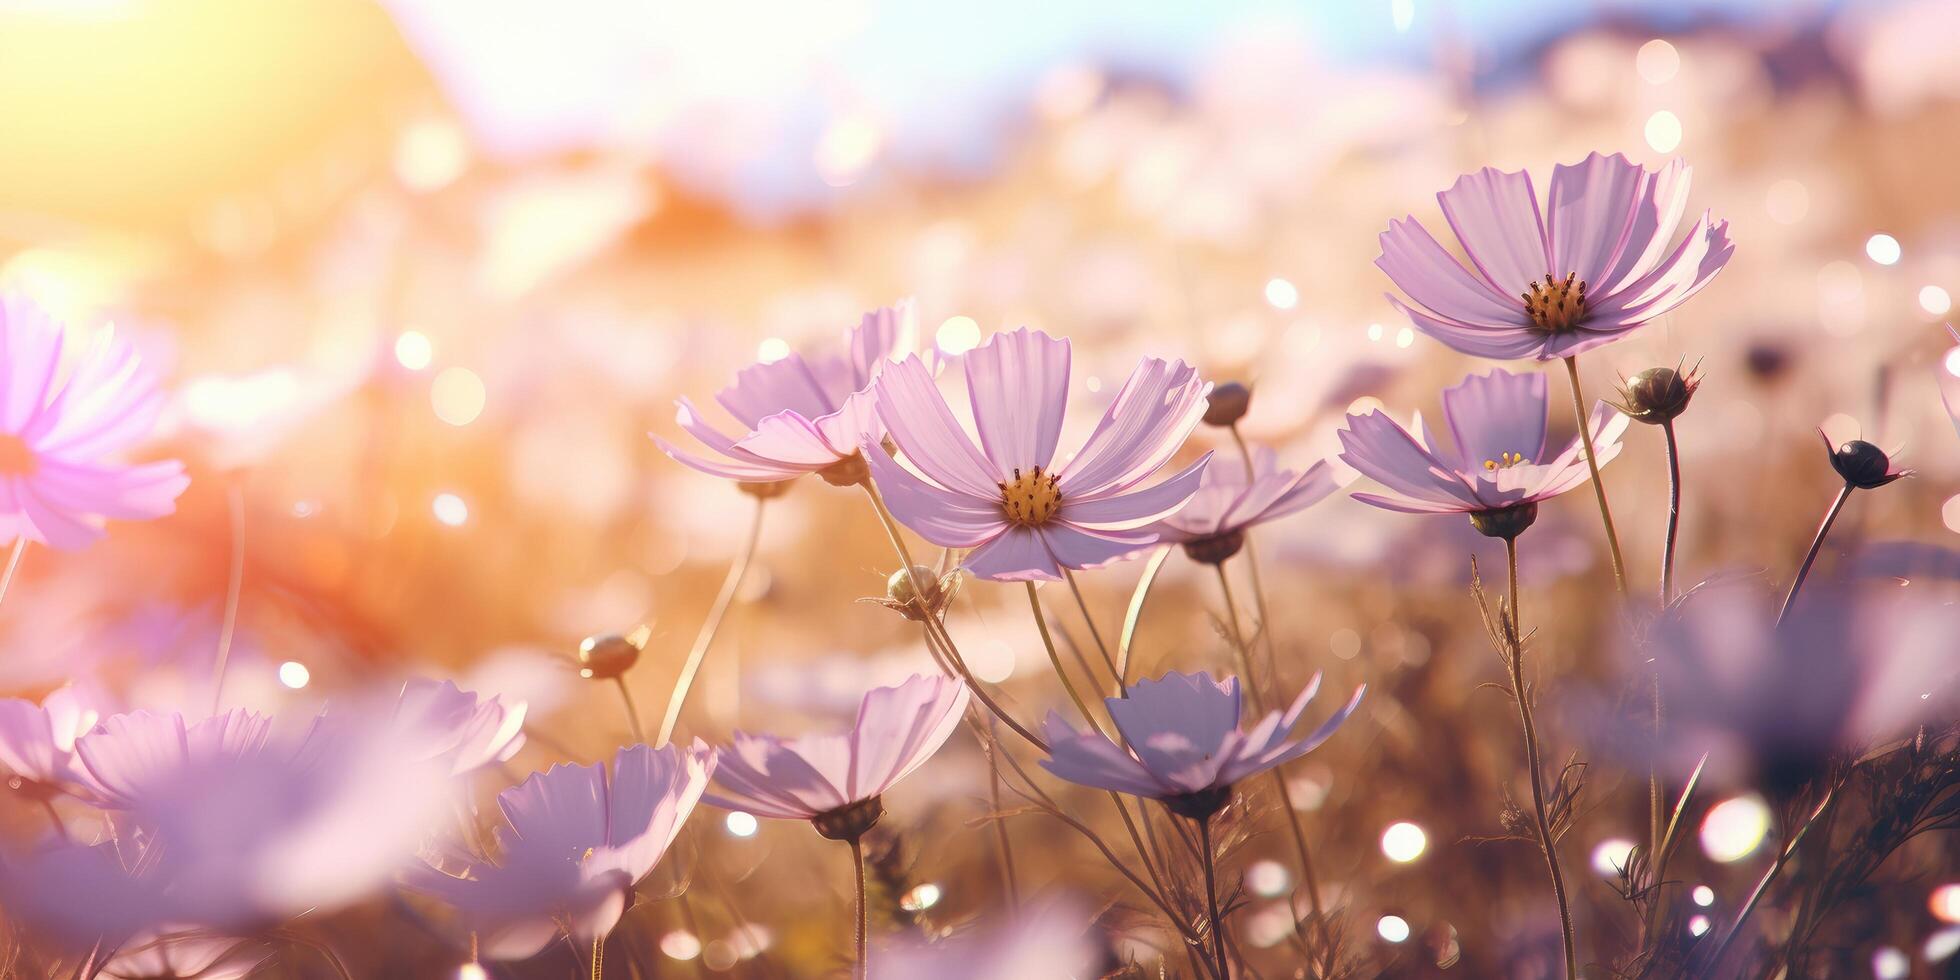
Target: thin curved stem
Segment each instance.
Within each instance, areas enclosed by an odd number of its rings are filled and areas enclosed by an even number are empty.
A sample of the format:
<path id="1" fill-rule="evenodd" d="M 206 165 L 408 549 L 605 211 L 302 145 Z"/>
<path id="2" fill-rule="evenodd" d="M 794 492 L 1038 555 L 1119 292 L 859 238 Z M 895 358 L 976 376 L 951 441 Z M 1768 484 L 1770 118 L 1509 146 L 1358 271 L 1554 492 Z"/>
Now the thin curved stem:
<path id="1" fill-rule="evenodd" d="M 1578 975 L 1572 918 L 1547 808 L 1535 723 L 1522 671 L 1523 647 L 1519 597 L 1516 537 L 1506 538 L 1509 589 L 1510 621 L 1507 640 L 1510 647 L 1508 658 L 1514 697 L 1519 709 L 1531 785 L 1535 826 L 1552 883 L 1560 919 L 1566 980 L 1577 980 Z"/>
<path id="2" fill-rule="evenodd" d="M 988 762 L 989 774 L 989 802 L 995 816 L 992 821 L 999 853 L 1004 890 L 1008 901 L 1008 912 L 1010 920 L 1018 918 L 1020 903 L 1020 890 L 1011 839 L 1006 826 L 1005 818 L 1001 816 L 1001 779 L 998 755 L 1003 751 L 998 744 L 994 720 L 988 717 L 982 745 Z"/>
<path id="3" fill-rule="evenodd" d="M 235 479 L 228 488 L 227 501 L 230 522 L 231 548 L 226 593 L 215 660 L 212 696 L 212 714 L 216 714 L 221 707 L 223 690 L 228 662 L 233 643 L 241 598 L 245 559 L 245 521 L 243 487 Z"/>
<path id="4" fill-rule="evenodd" d="M 993 715 L 1031 745 L 1045 754 L 1048 750 L 1047 743 L 1016 720 L 1001 707 L 973 675 L 941 622 L 935 617 L 928 615 L 924 620 L 929 644 L 936 642 L 957 675 L 989 711 Z"/>
<path id="5" fill-rule="evenodd" d="M 1218 903 L 1215 876 L 1215 864 L 1210 832 L 1211 817 L 1207 816 L 1197 821 L 1199 834 L 1202 864 L 1204 872 L 1209 922 L 1217 975 L 1221 978 L 1229 978 L 1230 972 Z"/>
<path id="6" fill-rule="evenodd" d="M 1672 604 L 1674 596 L 1674 571 L 1681 505 L 1681 474 L 1677 439 L 1673 420 L 1662 421 L 1669 480 L 1668 516 L 1661 560 L 1661 600 L 1664 608 Z"/>
<path id="7" fill-rule="evenodd" d="M 1847 482 L 1841 490 L 1826 513 L 1793 580 L 1792 584 L 1781 607 L 1777 620 L 1779 626 L 1788 615 L 1812 567 L 1831 528 L 1855 487 Z"/>
<path id="8" fill-rule="evenodd" d="M 868 496 L 889 539 L 908 574 L 910 569 L 915 566 L 898 524 L 873 481 L 867 477 L 861 485 Z"/>
<path id="9" fill-rule="evenodd" d="M 1830 807 L 1846 780 L 1841 779 L 1834 783 L 1812 814 L 1790 839 L 1771 866 L 1766 871 L 1738 911 L 1734 920 L 1704 964 L 1708 975 L 1713 975 L 1728 947 L 1740 932 L 1775 878 L 1781 872 L 1811 829 Z"/>
<path id="10" fill-rule="evenodd" d="M 1080 613 L 1095 644 L 1116 686 L 1116 695 L 1127 696 L 1127 685 L 1122 671 L 1103 638 L 1090 611 L 1073 571 L 1064 566 L 1063 574 Z"/>
<path id="11" fill-rule="evenodd" d="M 1142 574 L 1127 607 L 1123 627 L 1119 639 L 1117 658 L 1119 681 L 1126 686 L 1133 661 L 1132 653 L 1135 637 L 1147 599 L 1160 572 L 1173 550 L 1172 546 L 1159 546 L 1144 564 Z"/>
<path id="12" fill-rule="evenodd" d="M 1257 616 L 1257 637 L 1263 641 L 1267 657 L 1265 667 L 1276 675 L 1278 656 L 1264 589 L 1254 541 L 1248 533 L 1244 546 L 1245 563 L 1253 586 L 1254 610 Z M 1230 428 L 1230 432 L 1239 450 L 1249 485 L 1257 476 L 1256 467 L 1250 447 L 1234 422 Z"/>
<path id="13" fill-rule="evenodd" d="M 733 564 L 685 661 L 666 708 L 654 745 L 657 749 L 668 744 L 698 672 L 716 637 L 735 596 L 756 553 L 760 538 L 766 501 L 757 497 L 747 541 L 741 554 Z"/>
<path id="14" fill-rule="evenodd" d="M 591 945 L 590 957 L 591 967 L 591 980 L 603 980 L 603 968 L 604 934 L 598 934 L 593 937 Z"/>
<path id="15" fill-rule="evenodd" d="M 3 603 L 30 541 L 24 535 L 17 537 L 12 547 L 4 572 L 0 574 L 0 603 Z"/>
<path id="16" fill-rule="evenodd" d="M 1586 461 L 1607 538 L 1616 585 L 1621 596 L 1625 597 L 1628 593 L 1621 548 L 1601 478 L 1585 405 L 1575 356 L 1566 356 L 1564 361 L 1568 370 L 1576 421 L 1583 447 Z"/>
<path id="17" fill-rule="evenodd" d="M 1270 771 L 1279 794 L 1301 865 L 1302 886 L 1308 890 L 1310 910 L 1316 927 L 1320 933 L 1322 957 L 1331 955 L 1333 945 L 1331 927 L 1322 909 L 1315 869 L 1298 812 L 1294 806 L 1289 786 L 1283 772 L 1283 766 L 1276 766 Z M 1240 628 L 1236 602 L 1224 566 L 1221 562 L 1214 566 L 1226 608 L 1227 625 L 1245 677 L 1244 687 L 1256 713 L 1263 715 L 1265 699 L 1252 675 L 1244 636 Z M 1326 974 L 1331 964 L 1322 963 L 1319 968 Z"/>
<path id="18" fill-rule="evenodd" d="M 633 699 L 622 675 L 615 675 L 613 679 L 620 693 L 624 709 L 632 735 L 636 742 L 644 743 L 645 738 L 639 717 Z"/>
<path id="19" fill-rule="evenodd" d="M 1099 734 L 1107 735 L 1068 676 L 1061 662 L 1038 598 L 1035 584 L 1030 581 L 1025 584 L 1032 613 L 1045 648 L 1054 670 L 1070 698 L 1092 728 Z"/>
<path id="20" fill-rule="evenodd" d="M 855 951 L 854 976 L 861 979 L 868 977 L 868 911 L 866 895 L 867 881 L 861 839 L 853 836 L 849 841 L 855 868 Z"/>

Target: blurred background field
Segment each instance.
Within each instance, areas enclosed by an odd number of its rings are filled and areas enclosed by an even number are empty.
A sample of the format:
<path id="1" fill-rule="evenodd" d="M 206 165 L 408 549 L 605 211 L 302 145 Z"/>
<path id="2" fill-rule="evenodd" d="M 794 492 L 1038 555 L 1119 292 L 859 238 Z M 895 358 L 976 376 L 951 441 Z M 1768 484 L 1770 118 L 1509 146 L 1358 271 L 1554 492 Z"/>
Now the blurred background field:
<path id="1" fill-rule="evenodd" d="M 673 398 L 705 398 L 751 361 L 834 340 L 863 310 L 915 295 L 924 339 L 951 354 L 1024 323 L 1074 340 L 1084 404 L 1099 406 L 1141 354 L 1181 358 L 1256 388 L 1245 431 L 1297 468 L 1331 453 L 1345 411 L 1435 412 L 1435 390 L 1483 367 L 1416 333 L 1386 302 L 1375 237 L 1393 217 L 1438 218 L 1433 194 L 1480 165 L 1546 172 L 1595 150 L 1694 165 L 1693 206 L 1729 220 L 1738 252 L 1724 276 L 1678 314 L 1588 358 L 1592 396 L 1642 367 L 1698 361 L 1708 379 L 1683 427 L 1683 579 L 1754 570 L 1784 582 L 1836 487 L 1814 430 L 1895 448 L 1920 477 L 1857 501 L 1826 560 L 1875 562 L 1905 587 L 1943 590 L 1960 516 L 1954 431 L 1938 393 L 1960 370 L 1944 324 L 1960 285 L 1959 3 L 1369 1 L 1334 4 L 714 4 L 0 0 L 0 287 L 28 291 L 78 326 L 110 320 L 144 346 L 175 392 L 159 450 L 187 460 L 194 480 L 174 518 L 121 529 L 89 552 L 31 554 L 0 621 L 0 689 L 33 697 L 73 677 L 133 705 L 182 707 L 209 675 L 234 546 L 245 556 L 231 699 L 294 714 L 368 686 L 424 674 L 528 701 L 531 741 L 510 772 L 606 757 L 626 736 L 613 691 L 579 679 L 572 655 L 582 637 L 651 625 L 648 659 L 627 678 L 642 706 L 663 704 L 681 657 L 747 531 L 749 498 L 661 456 L 646 433 L 674 434 Z M 1466 594 L 1468 550 L 1502 560 L 1459 519 L 1407 519 L 1337 497 L 1262 533 L 1286 686 L 1324 669 L 1331 690 L 1371 685 L 1357 720 L 1293 772 L 1353 947 L 1390 975 L 1533 976 L 1557 958 L 1536 854 L 1519 843 L 1480 843 L 1521 788 L 1500 671 Z M 932 667 L 910 624 L 859 597 L 881 594 L 893 561 L 859 497 L 807 480 L 770 506 L 759 554 L 682 725 L 689 734 L 834 726 L 865 688 Z M 812 975 L 841 964 L 848 897 L 840 857 L 799 826 L 762 826 L 703 809 L 689 858 L 726 898 L 641 905 L 616 937 L 659 974 Z M 1603 637 L 1604 556 L 1590 503 L 1578 493 L 1547 507 L 1523 570 L 1538 610 L 1550 758 L 1594 757 L 1595 719 L 1623 702 L 1627 667 Z M 895 795 L 888 928 L 949 928 L 995 901 L 978 749 L 964 736 Z M 1863 972 L 1895 952 L 1930 972 L 1928 937 L 1960 921 L 1953 845 L 1935 840 L 1899 863 L 1895 892 L 1850 924 L 1844 954 Z M 953 616 L 974 668 L 1031 713 L 1059 700 L 1016 589 L 969 582 Z M 1572 872 L 1582 928 L 1613 950 L 1612 856 L 1643 832 L 1643 790 L 1597 775 L 1568 851 L 1597 858 Z M 1173 559 L 1138 634 L 1143 671 L 1230 667 L 1201 568 Z M 1709 812 L 1681 873 L 1707 886 L 1719 921 L 1760 873 L 1773 813 L 1716 774 L 1738 805 Z M 461 962 L 459 951 L 380 903 L 337 923 L 361 976 L 432 976 Z M 1658 431 L 1637 431 L 1607 476 L 1641 589 L 1653 582 L 1666 489 Z M 1289 843 L 1270 831 L 1244 843 L 1244 940 L 1284 962 Z M 1010 823 L 1035 887 L 1124 900 L 1115 878 L 1042 816 Z M 1084 578 L 1094 611 L 1111 632 L 1140 570 L 1134 563 Z M 508 975 L 561 976 L 573 959 L 559 949 Z"/>

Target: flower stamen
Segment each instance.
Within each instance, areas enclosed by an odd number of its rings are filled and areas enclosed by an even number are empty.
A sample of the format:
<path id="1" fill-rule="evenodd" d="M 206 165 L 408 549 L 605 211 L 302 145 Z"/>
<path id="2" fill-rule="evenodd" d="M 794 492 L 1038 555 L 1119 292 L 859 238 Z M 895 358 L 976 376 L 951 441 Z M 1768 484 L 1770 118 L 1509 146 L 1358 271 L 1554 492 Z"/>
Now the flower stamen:
<path id="1" fill-rule="evenodd" d="M 1510 452 L 1503 452 L 1498 459 L 1486 459 L 1483 464 L 1486 471 L 1494 471 L 1524 464 L 1527 460 L 1522 453 Z"/>
<path id="2" fill-rule="evenodd" d="M 1055 476 L 1044 472 L 1043 467 L 1037 466 L 1026 475 L 1019 467 L 1013 470 L 1014 480 L 998 483 L 1004 515 L 1010 522 L 1020 526 L 1031 527 L 1046 523 L 1059 509 L 1063 500 Z"/>
<path id="3" fill-rule="evenodd" d="M 1576 280 L 1576 272 L 1570 273 L 1561 281 L 1548 272 L 1542 281 L 1533 279 L 1528 290 L 1522 295 L 1532 328 L 1544 334 L 1557 334 L 1575 329 L 1586 315 L 1586 282 Z"/>

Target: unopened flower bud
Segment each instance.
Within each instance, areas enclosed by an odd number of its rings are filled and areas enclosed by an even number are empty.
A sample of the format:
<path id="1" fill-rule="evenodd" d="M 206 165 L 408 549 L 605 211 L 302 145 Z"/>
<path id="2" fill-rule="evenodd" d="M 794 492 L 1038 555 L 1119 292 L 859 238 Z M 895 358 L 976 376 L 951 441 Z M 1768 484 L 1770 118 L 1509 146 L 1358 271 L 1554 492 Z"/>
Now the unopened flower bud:
<path id="1" fill-rule="evenodd" d="M 1673 420 L 1686 410 L 1701 381 L 1691 370 L 1685 374 L 1673 368 L 1655 367 L 1637 373 L 1625 382 L 1619 407 L 1629 418 L 1643 423 L 1659 425 Z"/>
<path id="2" fill-rule="evenodd" d="M 1848 485 L 1860 489 L 1877 489 L 1908 474 L 1894 470 L 1889 456 L 1877 446 L 1864 440 L 1851 440 L 1831 451 L 1830 461 L 1834 470 Z"/>
<path id="3" fill-rule="evenodd" d="M 914 565 L 909 570 L 903 569 L 894 572 L 888 577 L 886 595 L 882 597 L 869 597 L 859 600 L 874 602 L 899 613 L 909 620 L 923 622 L 926 615 L 937 615 L 942 612 L 958 589 L 958 571 L 942 577 L 931 568 L 923 565 Z"/>
<path id="4" fill-rule="evenodd" d="M 1252 392 L 1247 385 L 1237 382 L 1225 382 L 1214 386 L 1209 394 L 1207 407 L 1202 419 L 1206 424 L 1218 427 L 1231 427 L 1247 413 Z"/>
<path id="5" fill-rule="evenodd" d="M 1534 523 L 1538 514 L 1538 505 L 1534 501 L 1498 509 L 1472 512 L 1468 515 L 1473 526 L 1484 536 L 1506 539 L 1514 539 Z"/>
<path id="6" fill-rule="evenodd" d="M 581 667 L 581 676 L 593 679 L 612 679 L 621 676 L 635 665 L 642 651 L 640 646 L 627 637 L 615 634 L 589 636 L 579 646 L 578 657 Z"/>

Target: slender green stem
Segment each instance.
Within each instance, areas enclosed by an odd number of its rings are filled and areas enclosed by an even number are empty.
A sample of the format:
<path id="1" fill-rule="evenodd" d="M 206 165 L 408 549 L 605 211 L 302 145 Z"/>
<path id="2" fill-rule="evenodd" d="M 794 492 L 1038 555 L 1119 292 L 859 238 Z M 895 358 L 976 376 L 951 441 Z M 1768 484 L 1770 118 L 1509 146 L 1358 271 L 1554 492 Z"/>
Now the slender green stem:
<path id="1" fill-rule="evenodd" d="M 1847 482 L 1837 496 L 1824 517 L 1795 576 L 1779 612 L 1777 623 L 1781 624 L 1788 615 L 1821 549 L 1822 545 L 1839 514 L 1855 488 Z"/>
<path id="2" fill-rule="evenodd" d="M 1681 504 L 1681 475 L 1678 444 L 1673 419 L 1662 421 L 1669 478 L 1669 493 L 1668 516 L 1663 544 L 1661 571 L 1661 600 L 1664 608 L 1672 604 L 1674 596 L 1674 573 Z"/>
<path id="3" fill-rule="evenodd" d="M 994 814 L 993 823 L 999 855 L 1004 888 L 1008 903 L 1009 920 L 1018 918 L 1020 903 L 1020 893 L 1013 849 L 1005 818 L 1001 813 L 1001 779 L 998 755 L 1003 750 L 999 747 L 993 718 L 988 718 L 982 746 L 988 761 L 989 775 L 989 803 Z"/>
<path id="4" fill-rule="evenodd" d="M 1322 943 L 1320 951 L 1323 957 L 1331 955 L 1333 946 L 1331 928 L 1322 909 L 1315 869 L 1298 812 L 1293 803 L 1289 786 L 1283 772 L 1283 765 L 1271 770 L 1300 860 L 1302 883 L 1308 892 L 1311 914 Z M 1236 602 L 1224 564 L 1214 565 L 1225 605 L 1228 629 L 1245 678 L 1243 685 L 1256 713 L 1262 715 L 1266 712 L 1264 696 L 1252 675 L 1246 641 L 1240 627 Z M 1323 963 L 1319 966 L 1323 973 L 1329 973 L 1331 964 Z"/>
<path id="5" fill-rule="evenodd" d="M 30 541 L 24 535 L 17 537 L 12 547 L 4 572 L 0 574 L 0 603 L 3 603 Z"/>
<path id="6" fill-rule="evenodd" d="M 1063 572 L 1070 591 L 1092 639 L 1096 646 L 1116 686 L 1115 693 L 1119 696 L 1127 696 L 1127 685 L 1122 671 L 1101 634 L 1090 611 L 1084 595 L 1072 570 L 1064 568 Z"/>
<path id="7" fill-rule="evenodd" d="M 1576 355 L 1564 358 L 1569 376 L 1576 421 L 1607 539 L 1617 588 L 1623 599 L 1628 593 L 1622 553 L 1600 474 L 1576 362 Z"/>
<path id="8" fill-rule="evenodd" d="M 1704 964 L 1707 972 L 1700 975 L 1714 975 L 1726 950 L 1740 932 L 1775 878 L 1781 872 L 1811 829 L 1829 809 L 1846 780 L 1841 779 L 1834 783 L 1812 814 L 1790 839 L 1770 867 L 1766 871 L 1738 911 L 1734 920 Z"/>
<path id="9" fill-rule="evenodd" d="M 1031 610 L 1041 638 L 1054 670 L 1070 698 L 1092 728 L 1099 734 L 1107 735 L 1063 667 L 1039 601 L 1035 584 L 1030 581 L 1025 583 Z"/>
<path id="10" fill-rule="evenodd" d="M 1204 871 L 1210 930 L 1218 978 L 1229 978 L 1230 972 L 1218 903 L 1215 876 L 1215 863 L 1210 832 L 1210 815 L 1196 821 L 1198 826 L 1202 863 Z"/>
<path id="11" fill-rule="evenodd" d="M 862 980 L 868 976 L 868 911 L 866 895 L 867 881 L 861 841 L 859 837 L 853 837 L 849 841 L 856 873 L 855 878 L 856 893 L 855 902 L 855 953 L 854 976 Z"/>
<path id="12" fill-rule="evenodd" d="M 228 489 L 227 500 L 230 525 L 231 547 L 226 593 L 215 660 L 212 690 L 212 714 L 216 714 L 220 708 L 228 661 L 233 643 L 241 598 L 245 559 L 245 521 L 243 485 L 234 480 Z"/>
<path id="13" fill-rule="evenodd" d="M 1159 546 L 1144 564 L 1143 572 L 1128 604 L 1117 652 L 1119 681 L 1126 686 L 1133 661 L 1132 653 L 1136 634 L 1146 602 L 1157 577 L 1173 550 L 1173 546 Z"/>
<path id="14" fill-rule="evenodd" d="M 1567 980 L 1577 980 L 1578 974 L 1572 917 L 1548 811 L 1534 718 L 1529 695 L 1523 676 L 1523 647 L 1519 595 L 1516 538 L 1506 538 L 1509 589 L 1510 621 L 1508 627 L 1509 665 L 1514 697 L 1519 709 L 1531 785 L 1535 825 L 1552 884 L 1559 914 Z"/>
<path id="15" fill-rule="evenodd" d="M 632 735 L 636 742 L 643 743 L 645 739 L 640 720 L 632 697 L 622 675 L 615 675 L 613 679 L 619 691 Z"/>
<path id="16" fill-rule="evenodd" d="M 765 498 L 757 497 L 745 547 L 731 567 L 700 631 L 686 658 L 667 705 L 654 745 L 657 749 L 668 744 L 701 666 L 714 641 L 757 551 L 761 533 L 765 508 Z"/>

